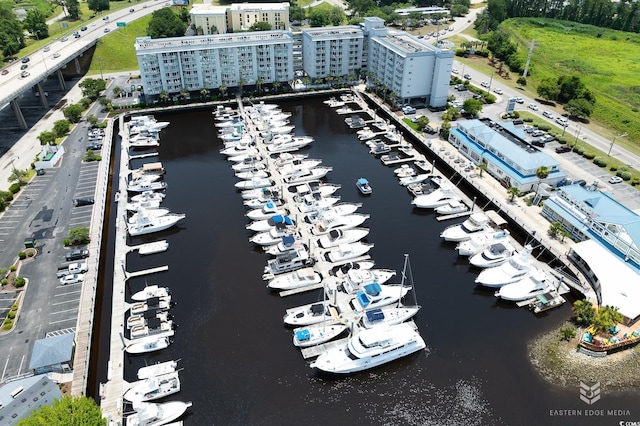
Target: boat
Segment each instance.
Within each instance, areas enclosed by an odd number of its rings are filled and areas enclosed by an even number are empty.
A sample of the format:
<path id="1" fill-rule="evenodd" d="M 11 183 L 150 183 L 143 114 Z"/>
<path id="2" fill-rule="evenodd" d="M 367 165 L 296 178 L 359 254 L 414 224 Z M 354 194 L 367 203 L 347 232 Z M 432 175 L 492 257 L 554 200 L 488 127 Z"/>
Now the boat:
<path id="1" fill-rule="evenodd" d="M 161 201 L 156 200 L 154 201 L 145 201 L 131 202 L 127 203 L 125 207 L 127 211 L 133 211 L 137 212 L 143 210 L 149 210 L 158 209 L 160 205 Z"/>
<path id="2" fill-rule="evenodd" d="M 279 153 L 275 158 L 271 158 L 275 167 L 280 168 L 289 164 L 295 163 L 299 163 L 303 160 L 308 158 L 307 154 L 285 152 L 283 153 Z M 321 160 L 312 160 L 320 162 L 317 165 L 323 161 Z"/>
<path id="3" fill-rule="evenodd" d="M 353 333 L 346 343 L 328 349 L 319 356 L 315 361 L 311 363 L 311 367 L 331 374 L 349 374 L 373 368 L 393 361 L 424 349 L 426 344 L 413 324 L 407 323 L 396 324 L 361 330 Z"/>
<path id="4" fill-rule="evenodd" d="M 311 159 L 300 159 L 302 160 L 280 161 L 276 160 L 275 164 L 276 163 L 281 165 L 276 165 L 278 172 L 279 176 L 287 176 L 291 175 L 300 170 L 309 169 L 315 168 L 321 164 L 323 160 Z"/>
<path id="5" fill-rule="evenodd" d="M 346 331 L 349 327 L 345 324 L 326 324 L 325 320 L 323 323 L 308 326 L 301 328 L 294 329 L 293 334 L 293 342 L 294 346 L 304 348 L 319 345 L 327 342 L 337 337 Z"/>
<path id="6" fill-rule="evenodd" d="M 311 267 L 307 267 L 283 274 L 279 275 L 268 282 L 267 287 L 273 290 L 285 291 L 319 284 L 322 282 L 322 276 Z"/>
<path id="7" fill-rule="evenodd" d="M 447 203 L 435 208 L 436 213 L 440 215 L 452 215 L 462 213 L 468 211 L 468 207 L 460 200 L 452 199 Z"/>
<path id="8" fill-rule="evenodd" d="M 501 287 L 495 292 L 495 296 L 507 301 L 519 302 L 536 298 L 538 295 L 542 295 L 554 290 L 556 290 L 556 286 L 547 274 L 542 270 L 532 267 L 529 275 L 519 281 L 508 284 Z"/>
<path id="9" fill-rule="evenodd" d="M 474 234 L 472 237 L 465 241 L 460 242 L 456 247 L 459 255 L 464 256 L 472 256 L 483 251 L 490 246 L 498 242 L 509 241 L 510 232 L 506 230 L 487 230 L 489 231 Z"/>
<path id="10" fill-rule="evenodd" d="M 303 195 L 313 193 L 317 193 L 323 196 L 328 196 L 334 194 L 337 190 L 341 188 L 340 184 L 327 183 L 317 180 L 311 181 L 300 184 L 289 186 L 288 191 L 298 195 Z"/>
<path id="11" fill-rule="evenodd" d="M 434 165 L 423 159 L 419 160 L 415 160 L 414 163 L 419 169 L 425 172 L 429 173 L 433 173 Z"/>
<path id="12" fill-rule="evenodd" d="M 391 142 L 396 143 L 401 143 L 403 139 L 401 134 L 395 130 L 392 130 L 387 132 L 384 136 Z"/>
<path id="13" fill-rule="evenodd" d="M 274 138 L 267 146 L 267 151 L 271 153 L 282 153 L 297 150 L 312 143 L 314 138 L 307 136 L 295 136 L 288 139 L 284 138 L 278 141 Z"/>
<path id="14" fill-rule="evenodd" d="M 284 324 L 292 326 L 307 326 L 321 323 L 325 321 L 329 324 L 331 324 L 339 318 L 340 312 L 337 307 L 325 302 L 318 302 L 289 309 L 283 318 Z"/>
<path id="15" fill-rule="evenodd" d="M 319 179 L 323 178 L 327 174 L 334 168 L 331 167 L 319 166 L 314 168 L 308 169 L 301 169 L 297 171 L 290 175 L 283 178 L 284 183 L 289 185 L 292 184 L 296 184 Z"/>
<path id="16" fill-rule="evenodd" d="M 261 161 L 256 161 L 254 157 L 250 157 L 240 162 L 234 164 L 230 167 L 236 172 L 239 172 L 251 170 L 255 169 L 262 170 L 266 169 L 266 164 Z"/>
<path id="17" fill-rule="evenodd" d="M 329 261 L 333 263 L 340 262 L 351 259 L 359 257 L 364 255 L 374 247 L 374 243 L 353 242 L 355 243 L 345 243 L 331 249 L 326 253 L 326 257 Z"/>
<path id="18" fill-rule="evenodd" d="M 267 202 L 262 208 L 258 209 L 253 209 L 246 213 L 247 217 L 252 220 L 260 220 L 267 219 L 276 215 L 280 215 L 284 216 L 288 214 L 287 210 L 281 206 L 277 205 L 277 203 Z"/>
<path id="19" fill-rule="evenodd" d="M 417 314 L 421 307 L 419 306 L 403 306 L 400 304 L 397 306 L 387 306 L 364 311 L 360 323 L 362 327 L 367 329 L 379 326 L 400 324 L 410 319 Z"/>
<path id="20" fill-rule="evenodd" d="M 127 230 L 130 236 L 137 236 L 161 231 L 169 228 L 177 224 L 181 220 L 185 218 L 186 214 L 179 214 L 171 213 L 161 216 L 155 217 L 148 214 L 149 210 L 143 210 L 138 211 L 137 221 L 133 223 L 128 223 Z"/>
<path id="21" fill-rule="evenodd" d="M 358 291 L 353 299 L 348 303 L 355 312 L 361 312 L 367 310 L 392 304 L 397 302 L 403 298 L 408 292 L 411 287 L 400 284 L 392 285 L 383 285 L 374 282 L 363 286 L 361 291 Z"/>
<path id="22" fill-rule="evenodd" d="M 151 217 L 155 217 L 155 218 L 159 217 L 164 216 L 170 213 L 169 209 L 160 208 L 155 209 L 141 209 L 141 211 L 133 213 L 131 217 L 128 218 L 128 223 L 133 224 L 137 222 L 140 214 L 145 214 Z"/>
<path id="23" fill-rule="evenodd" d="M 158 147 L 160 144 L 157 138 L 146 136 L 140 137 L 130 138 L 128 142 L 128 146 L 132 148 L 145 148 Z"/>
<path id="24" fill-rule="evenodd" d="M 342 277 L 341 284 L 345 292 L 349 294 L 354 294 L 359 291 L 363 291 L 364 286 L 375 283 L 382 284 L 386 283 L 392 277 L 396 275 L 396 271 L 389 269 L 351 269 Z"/>
<path id="25" fill-rule="evenodd" d="M 439 236 L 446 241 L 457 242 L 468 240 L 474 234 L 488 229 L 489 225 L 489 218 L 482 212 L 477 212 L 471 214 L 464 222 L 449 226 Z"/>
<path id="26" fill-rule="evenodd" d="M 250 155 L 254 155 L 258 153 L 258 149 L 256 147 L 248 145 L 233 145 L 233 146 L 225 148 L 220 151 L 221 154 L 226 156 L 232 158 L 236 156 L 248 154 Z"/>
<path id="27" fill-rule="evenodd" d="M 334 229 L 320 238 L 318 241 L 318 246 L 322 248 L 330 248 L 345 244 L 356 242 L 367 236 L 369 234 L 370 230 L 366 228 L 353 228 L 351 229 Z"/>
<path id="28" fill-rule="evenodd" d="M 368 180 L 365 178 L 360 178 L 356 181 L 356 185 L 360 192 L 365 195 L 369 195 L 372 193 L 372 189 L 370 185 Z"/>
<path id="29" fill-rule="evenodd" d="M 237 141 L 241 139 L 242 139 L 245 134 L 242 132 L 233 131 L 230 133 L 224 133 L 218 136 L 224 142 Z M 236 154 L 230 153 L 220 152 L 224 155 L 238 155 Z"/>
<path id="30" fill-rule="evenodd" d="M 334 276 L 338 278 L 344 278 L 350 271 L 355 270 L 367 270 L 371 269 L 375 266 L 375 262 L 371 260 L 363 260 L 365 261 L 349 262 L 344 264 L 336 267 L 329 272 Z"/>
<path id="31" fill-rule="evenodd" d="M 268 178 L 253 178 L 249 180 L 245 180 L 235 183 L 235 187 L 240 190 L 255 189 L 263 188 L 272 186 L 276 183 L 272 179 Z"/>
<path id="32" fill-rule="evenodd" d="M 313 194 L 308 194 L 302 197 L 294 196 L 294 200 L 298 201 L 297 207 L 300 212 L 306 214 L 312 213 L 321 210 L 329 208 L 334 205 L 339 201 L 340 201 L 340 197 L 324 197 L 317 193 L 311 193 Z"/>
<path id="33" fill-rule="evenodd" d="M 529 304 L 529 308 L 535 313 L 540 313 L 554 308 L 561 305 L 566 302 L 563 296 L 559 294 L 556 290 L 536 296 Z"/>
<path id="34" fill-rule="evenodd" d="M 381 141 L 377 140 L 373 140 L 366 143 L 370 148 L 369 152 L 374 155 L 380 155 L 389 153 L 391 150 L 391 146 Z"/>
<path id="35" fill-rule="evenodd" d="M 372 131 L 369 127 L 365 127 L 357 132 L 357 136 L 360 141 L 367 141 L 372 139 L 376 137 L 377 133 Z"/>
<path id="36" fill-rule="evenodd" d="M 269 246 L 264 248 L 265 253 L 275 256 L 281 255 L 297 249 L 303 248 L 307 249 L 307 246 L 298 240 L 292 235 L 286 235 L 282 237 L 280 242 Z"/>
<path id="37" fill-rule="evenodd" d="M 365 121 L 362 117 L 355 115 L 353 115 L 353 116 L 345 118 L 345 123 L 352 129 L 361 129 L 366 126 L 366 122 Z M 351 110 L 349 111 L 345 111 L 342 113 L 347 113 L 352 112 Z"/>
<path id="38" fill-rule="evenodd" d="M 251 209 L 261 209 L 270 203 L 277 207 L 282 207 L 284 204 L 284 200 L 281 198 L 272 198 L 268 196 L 266 197 L 262 197 L 251 199 L 245 200 L 243 203 L 245 206 Z"/>
<path id="39" fill-rule="evenodd" d="M 135 412 L 126 416 L 125 426 L 158 426 L 165 425 L 181 417 L 192 404 L 191 402 L 171 401 L 172 402 L 158 403 L 140 402 L 134 405 Z"/>
<path id="40" fill-rule="evenodd" d="M 279 215 L 275 215 L 268 219 L 253 222 L 245 227 L 246 229 L 251 230 L 255 232 L 261 232 L 268 231 L 275 227 L 282 226 L 286 226 L 293 227 L 295 224 L 293 220 L 289 216 Z"/>
<path id="41" fill-rule="evenodd" d="M 331 98 L 323 102 L 332 108 L 337 108 L 342 107 L 344 106 L 346 102 L 338 100 L 334 98 Z"/>
<path id="42" fill-rule="evenodd" d="M 371 216 L 368 214 L 363 214 L 356 213 L 342 216 L 336 215 L 335 216 L 323 217 L 313 225 L 311 232 L 313 235 L 320 236 L 327 234 L 335 229 L 348 229 L 357 227 L 366 221 Z"/>
<path id="43" fill-rule="evenodd" d="M 131 197 L 131 201 L 134 202 L 155 201 L 162 202 L 166 195 L 166 194 L 159 192 L 149 191 L 145 191 Z"/>
<path id="44" fill-rule="evenodd" d="M 241 154 L 234 156 L 227 157 L 227 160 L 236 163 L 254 162 L 258 162 L 262 161 L 262 157 L 260 156 L 261 155 L 244 153 L 245 154 Z"/>
<path id="45" fill-rule="evenodd" d="M 475 282 L 478 284 L 489 287 L 499 287 L 522 280 L 529 275 L 532 269 L 531 249 L 529 245 L 522 253 L 517 253 L 510 257 L 508 261 L 499 266 L 485 269 L 476 277 Z"/>
<path id="46" fill-rule="evenodd" d="M 400 177 L 399 180 L 400 185 L 407 186 L 412 184 L 421 183 L 425 181 L 430 178 L 430 174 L 423 173 L 425 174 L 417 174 L 412 176 Z"/>
<path id="47" fill-rule="evenodd" d="M 150 175 L 164 175 L 166 171 L 163 167 L 161 162 L 154 162 L 150 163 L 143 164 L 140 168 L 132 170 L 131 173 L 132 176 L 135 177 Z"/>
<path id="48" fill-rule="evenodd" d="M 152 336 L 148 338 L 139 339 L 125 347 L 125 352 L 132 354 L 137 354 L 153 352 L 159 350 L 167 348 L 171 342 L 170 343 L 169 337 L 164 336 L 156 337 Z"/>
<path id="49" fill-rule="evenodd" d="M 503 241 L 492 244 L 487 248 L 481 252 L 473 255 L 468 259 L 471 265 L 481 268 L 486 268 L 498 266 L 508 261 L 515 251 L 515 248 L 507 241 Z"/>
<path id="50" fill-rule="evenodd" d="M 132 304 L 129 310 L 131 316 L 141 314 L 148 311 L 165 311 L 170 309 L 172 305 L 171 300 L 171 295 L 163 296 L 151 297 L 142 301 L 138 301 Z"/>
<path id="51" fill-rule="evenodd" d="M 460 200 L 460 196 L 456 195 L 452 188 L 448 187 L 441 187 L 428 194 L 424 195 L 420 195 L 414 198 L 412 202 L 413 205 L 418 208 L 431 208 L 433 209 L 448 203 L 452 200 Z"/>
<path id="52" fill-rule="evenodd" d="M 329 217 L 350 215 L 356 212 L 362 205 L 362 203 L 343 202 L 341 203 L 319 209 L 314 212 L 309 213 L 305 218 L 305 221 L 312 224 Z"/>
<path id="53" fill-rule="evenodd" d="M 179 376 L 177 370 L 163 375 L 159 375 L 132 383 L 130 388 L 124 393 L 123 398 L 128 401 L 133 402 L 144 402 L 156 400 L 179 392 L 181 388 Z"/>
<path id="54" fill-rule="evenodd" d="M 270 279 L 280 274 L 293 271 L 304 267 L 311 266 L 316 262 L 311 256 L 310 258 L 308 251 L 304 247 L 300 247 L 278 256 L 274 259 L 267 261 L 267 264 L 264 269 L 263 279 Z"/>
<path id="55" fill-rule="evenodd" d="M 404 164 L 399 167 L 395 169 L 394 168 L 394 173 L 398 178 L 402 178 L 416 175 L 417 173 L 415 169 L 411 166 L 407 164 Z"/>
<path id="56" fill-rule="evenodd" d="M 129 183 L 127 186 L 127 190 L 131 192 L 139 192 L 156 191 L 163 190 L 167 188 L 167 183 L 163 181 L 156 181 L 142 180 L 135 183 Z"/>
<path id="57" fill-rule="evenodd" d="M 241 192 L 241 197 L 245 200 L 249 200 L 259 198 L 264 198 L 262 199 L 270 198 L 274 199 L 275 198 L 281 198 L 281 191 L 277 189 L 265 187 L 266 188 L 260 188 L 245 190 Z"/>
<path id="58" fill-rule="evenodd" d="M 137 292 L 132 295 L 131 298 L 134 301 L 143 301 L 147 300 L 151 298 L 157 298 L 161 297 L 170 296 L 172 291 L 167 287 L 161 287 L 155 284 L 145 286 L 143 290 Z"/>
<path id="59" fill-rule="evenodd" d="M 271 175 L 268 171 L 263 168 L 254 168 L 250 169 L 236 172 L 235 175 L 238 179 L 245 180 L 250 180 L 258 178 L 267 178 Z"/>
<path id="60" fill-rule="evenodd" d="M 142 315 L 130 316 L 127 321 L 127 326 L 129 329 L 131 339 L 138 339 L 150 336 L 165 336 L 169 337 L 173 336 L 175 327 L 170 315 L 166 311 L 157 313 L 153 316 L 149 317 L 150 313 L 146 313 Z"/>
<path id="61" fill-rule="evenodd" d="M 139 368 L 137 374 L 138 379 L 141 380 L 147 379 L 154 376 L 161 375 L 176 371 L 177 367 L 177 361 L 168 361 L 154 364 L 147 366 Z"/>

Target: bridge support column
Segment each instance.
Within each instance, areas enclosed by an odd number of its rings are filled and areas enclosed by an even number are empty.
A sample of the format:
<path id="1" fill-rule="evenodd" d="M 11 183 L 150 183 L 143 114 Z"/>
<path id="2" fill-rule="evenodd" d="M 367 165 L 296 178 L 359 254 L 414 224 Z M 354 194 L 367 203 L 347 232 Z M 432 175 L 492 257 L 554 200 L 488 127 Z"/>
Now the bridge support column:
<path id="1" fill-rule="evenodd" d="M 48 108 L 48 103 L 47 99 L 48 93 L 43 90 L 41 82 L 36 85 L 38 91 L 42 106 L 46 109 Z"/>
<path id="2" fill-rule="evenodd" d="M 67 89 L 64 79 L 64 77 L 61 70 L 58 70 L 56 73 L 59 81 L 61 90 L 66 91 Z"/>
<path id="3" fill-rule="evenodd" d="M 74 63 L 76 70 L 77 73 L 80 74 L 81 74 L 82 71 L 81 68 L 78 58 L 74 58 Z"/>
<path id="4" fill-rule="evenodd" d="M 16 118 L 21 129 L 25 130 L 29 129 L 20 108 L 19 104 L 18 104 L 17 100 L 13 100 L 12 102 L 11 100 L 11 106 L 14 112 Z"/>

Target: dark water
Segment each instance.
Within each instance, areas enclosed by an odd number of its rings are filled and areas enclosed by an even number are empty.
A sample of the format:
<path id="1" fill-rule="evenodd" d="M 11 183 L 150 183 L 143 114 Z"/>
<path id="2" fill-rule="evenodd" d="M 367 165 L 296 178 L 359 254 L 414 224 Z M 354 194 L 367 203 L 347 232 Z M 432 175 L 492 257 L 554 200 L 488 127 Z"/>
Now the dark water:
<path id="1" fill-rule="evenodd" d="M 427 350 L 378 369 L 346 378 L 323 378 L 311 369 L 291 342 L 291 331 L 283 326 L 282 319 L 285 309 L 321 299 L 319 291 L 283 298 L 268 292 L 261 276 L 267 257 L 250 244 L 241 196 L 232 186 L 236 181 L 229 163 L 221 156 L 210 111 L 163 116 L 172 123 L 163 131 L 159 157 L 167 171 L 168 191 L 163 206 L 188 215 L 178 228 L 143 238 L 134 238 L 130 244 L 166 238 L 171 244 L 167 252 L 142 258 L 133 252 L 128 259 L 128 271 L 169 264 L 169 272 L 130 280 L 131 292 L 141 289 L 145 282 L 170 286 L 177 304 L 172 313 L 179 327 L 170 348 L 152 355 L 127 356 L 126 380 L 134 381 L 137 368 L 149 363 L 180 358 L 182 389 L 175 399 L 194 402 L 191 413 L 186 419 L 187 425 L 280 425 L 317 424 L 459 425 L 618 424 L 618 420 L 640 420 L 637 395 L 604 394 L 599 403 L 590 407 L 579 400 L 578 389 L 554 387 L 542 381 L 527 359 L 527 342 L 538 333 L 545 332 L 570 316 L 568 304 L 541 317 L 497 301 L 491 292 L 474 287 L 475 274 L 464 259 L 459 259 L 452 245 L 441 242 L 439 232 L 450 223 L 437 222 L 432 215 L 412 210 L 410 194 L 398 184 L 392 169 L 379 163 L 337 114 L 317 100 L 306 100 L 282 104 L 283 109 L 292 112 L 297 134 L 314 135 L 315 141 L 305 152 L 334 168 L 326 180 L 344 185 L 338 192 L 343 201 L 363 201 L 361 212 L 370 214 L 368 241 L 376 244 L 370 253 L 378 268 L 402 269 L 403 253 L 409 253 L 420 311 L 415 320 L 428 346 Z M 585 409 L 631 409 L 631 417 L 585 416 Z M 360 176 L 369 178 L 375 193 L 368 198 L 361 196 L 353 183 Z M 550 416 L 549 410 L 583 409 L 583 416 L 565 417 Z M 106 356 L 97 361 L 99 366 L 106 366 Z M 98 381 L 105 372 L 98 367 Z"/>

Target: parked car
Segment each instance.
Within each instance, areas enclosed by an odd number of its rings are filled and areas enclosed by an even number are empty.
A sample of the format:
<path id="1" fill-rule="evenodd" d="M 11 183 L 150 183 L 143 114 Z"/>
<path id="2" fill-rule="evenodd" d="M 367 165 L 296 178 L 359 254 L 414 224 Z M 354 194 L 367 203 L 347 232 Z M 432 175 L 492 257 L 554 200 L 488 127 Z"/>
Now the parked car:
<path id="1" fill-rule="evenodd" d="M 57 52 L 52 55 L 52 56 L 54 59 L 60 57 L 60 53 Z"/>
<path id="2" fill-rule="evenodd" d="M 73 200 L 73 204 L 77 207 L 81 206 L 85 206 L 94 204 L 94 198 L 92 197 L 80 197 L 82 198 L 77 198 Z"/>
<path id="3" fill-rule="evenodd" d="M 10 72 L 6 69 L 4 69 L 3 71 L 2 69 L 1 75 L 6 75 Z"/>
<path id="4" fill-rule="evenodd" d="M 136 9 L 133 8 L 129 9 L 129 12 L 134 12 L 135 10 Z"/>
<path id="5" fill-rule="evenodd" d="M 530 134 L 534 137 L 540 137 L 544 135 L 545 133 L 544 131 L 536 129 Z"/>
<path id="6" fill-rule="evenodd" d="M 102 148 L 102 143 L 92 143 L 88 145 L 87 145 L 86 151 L 93 150 L 101 150 Z"/>
<path id="7" fill-rule="evenodd" d="M 50 46 L 45 46 L 43 49 L 44 52 L 46 52 L 50 51 Z"/>
<path id="8" fill-rule="evenodd" d="M 464 76 L 463 77 L 468 80 L 471 80 L 472 78 L 470 74 L 464 74 Z"/>
<path id="9" fill-rule="evenodd" d="M 28 68 L 28 64 L 22 64 L 20 68 L 22 70 L 26 70 L 24 69 Z"/>
<path id="10" fill-rule="evenodd" d="M 64 285 L 77 283 L 82 282 L 84 278 L 84 274 L 78 273 L 80 274 L 73 274 L 67 275 L 59 279 L 61 285 Z"/>
<path id="11" fill-rule="evenodd" d="M 72 261 L 79 260 L 87 258 L 90 254 L 88 250 L 84 249 L 76 249 L 71 251 L 70 251 L 65 254 L 65 259 L 68 261 Z"/>
<path id="12" fill-rule="evenodd" d="M 86 31 L 87 29 L 86 25 L 85 27 L 84 25 L 82 28 L 81 26 L 81 31 Z"/>
<path id="13" fill-rule="evenodd" d="M 562 145 L 555 148 L 555 152 L 559 154 L 562 153 L 570 152 L 572 149 L 572 148 L 566 145 Z"/>
<path id="14" fill-rule="evenodd" d="M 524 122 L 524 120 L 520 119 L 513 119 L 512 122 L 513 125 L 522 125 Z"/>
<path id="15" fill-rule="evenodd" d="M 538 147 L 544 148 L 545 146 L 545 142 L 540 139 L 536 139 L 532 141 L 531 140 L 531 144 Z"/>
<path id="16" fill-rule="evenodd" d="M 414 114 L 416 113 L 416 109 L 413 107 L 409 105 L 407 105 L 402 108 L 403 113 L 408 115 L 410 114 Z"/>
<path id="17" fill-rule="evenodd" d="M 576 185 L 584 186 L 586 185 L 586 181 L 582 179 L 577 180 L 573 181 L 573 184 L 578 184 Z"/>
<path id="18" fill-rule="evenodd" d="M 458 84 L 456 87 L 457 90 L 460 91 L 466 91 L 467 89 L 467 87 L 463 84 Z"/>
<path id="19" fill-rule="evenodd" d="M 615 184 L 623 182 L 623 179 L 621 177 L 617 176 L 611 176 L 613 177 L 609 178 L 608 182 L 612 184 Z"/>
<path id="20" fill-rule="evenodd" d="M 105 28 L 104 31 L 104 33 L 107 33 L 111 30 L 109 28 Z"/>
<path id="21" fill-rule="evenodd" d="M 453 67 L 451 72 L 454 74 L 458 74 L 459 73 L 458 69 L 454 68 Z"/>
<path id="22" fill-rule="evenodd" d="M 538 104 L 533 103 L 529 103 L 531 104 L 528 104 L 528 108 L 532 110 L 537 111 L 539 109 L 537 105 Z"/>
<path id="23" fill-rule="evenodd" d="M 60 41 L 62 42 L 66 42 L 68 39 L 69 38 L 65 36 L 61 38 Z"/>
<path id="24" fill-rule="evenodd" d="M 553 113 L 549 112 L 551 111 L 546 110 L 544 111 L 543 111 L 542 115 L 550 119 L 553 119 L 554 117 Z"/>
<path id="25" fill-rule="evenodd" d="M 28 71 L 22 71 L 21 76 L 23 78 L 25 78 L 31 75 L 30 74 Z"/>

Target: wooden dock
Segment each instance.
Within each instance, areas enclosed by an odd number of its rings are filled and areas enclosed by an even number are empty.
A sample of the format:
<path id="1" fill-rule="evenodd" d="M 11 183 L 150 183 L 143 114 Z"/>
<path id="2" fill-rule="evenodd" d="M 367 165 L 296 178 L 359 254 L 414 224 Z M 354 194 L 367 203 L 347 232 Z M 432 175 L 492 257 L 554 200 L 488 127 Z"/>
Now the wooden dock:
<path id="1" fill-rule="evenodd" d="M 437 222 L 438 221 L 444 221 L 458 218 L 462 217 L 466 217 L 472 214 L 474 212 L 470 210 L 466 210 L 468 211 L 449 215 L 441 215 L 436 217 Z"/>
<path id="2" fill-rule="evenodd" d="M 139 271 L 133 272 L 126 272 L 125 277 L 125 279 L 147 275 L 166 271 L 169 269 L 168 265 L 164 265 L 164 266 L 157 267 Z"/>
<path id="3" fill-rule="evenodd" d="M 159 153 L 157 152 L 154 152 L 150 153 L 137 155 L 133 155 L 128 158 L 131 160 L 138 159 L 142 159 L 151 157 L 155 157 L 159 155 Z"/>

